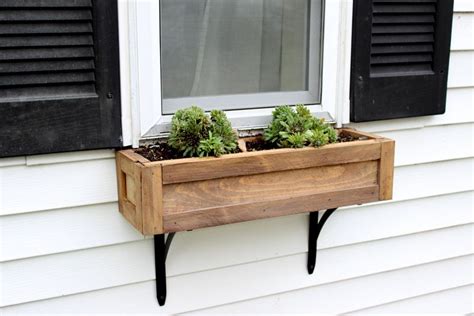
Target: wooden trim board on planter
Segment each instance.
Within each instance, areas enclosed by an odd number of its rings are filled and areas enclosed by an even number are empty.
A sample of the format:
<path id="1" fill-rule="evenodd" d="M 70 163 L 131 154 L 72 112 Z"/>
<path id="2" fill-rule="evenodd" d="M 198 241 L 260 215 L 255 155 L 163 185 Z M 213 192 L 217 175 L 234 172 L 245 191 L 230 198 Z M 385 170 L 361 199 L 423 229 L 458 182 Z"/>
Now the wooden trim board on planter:
<path id="1" fill-rule="evenodd" d="M 224 155 L 218 158 L 189 158 L 156 162 L 152 162 L 137 154 L 132 149 L 116 152 L 120 211 L 135 228 L 145 235 L 154 235 L 259 219 L 308 212 L 391 199 L 392 195 L 394 158 L 394 141 L 374 135 L 347 129 L 340 130 L 367 140 L 331 144 L 320 148 L 280 149 Z"/>

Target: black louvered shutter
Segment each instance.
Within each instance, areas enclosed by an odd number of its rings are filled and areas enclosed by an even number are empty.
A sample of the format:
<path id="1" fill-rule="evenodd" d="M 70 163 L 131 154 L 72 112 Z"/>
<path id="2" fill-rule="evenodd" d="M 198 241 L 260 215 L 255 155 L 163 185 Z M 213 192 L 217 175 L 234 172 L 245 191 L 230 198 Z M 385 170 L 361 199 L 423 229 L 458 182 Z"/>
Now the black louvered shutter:
<path id="1" fill-rule="evenodd" d="M 116 147 L 121 146 L 121 127 L 117 0 L 0 0 L 0 157 L 90 149 Z"/>
<path id="2" fill-rule="evenodd" d="M 354 7 L 351 89 L 351 121 L 358 122 L 438 114 L 442 114 L 445 110 L 453 10 L 453 0 L 355 0 Z"/>

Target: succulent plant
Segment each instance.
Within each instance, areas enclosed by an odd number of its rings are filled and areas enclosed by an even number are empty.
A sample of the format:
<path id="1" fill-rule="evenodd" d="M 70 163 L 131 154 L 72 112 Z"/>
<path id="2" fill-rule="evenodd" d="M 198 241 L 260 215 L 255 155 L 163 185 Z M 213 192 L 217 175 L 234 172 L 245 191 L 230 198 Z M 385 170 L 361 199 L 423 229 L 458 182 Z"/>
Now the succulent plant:
<path id="1" fill-rule="evenodd" d="M 337 141 L 337 133 L 329 124 L 325 123 L 323 119 L 319 119 L 313 116 L 308 108 L 303 105 L 297 105 L 295 110 L 289 106 L 281 106 L 276 108 L 273 112 L 273 117 L 272 121 L 264 132 L 264 139 L 269 142 L 279 147 L 292 148 L 301 148 L 305 146 L 311 146 L 318 147 L 323 146 L 329 143 L 333 143 Z"/>
<path id="2" fill-rule="evenodd" d="M 168 144 L 175 150 L 186 157 L 219 156 L 226 153 L 230 153 L 235 151 L 237 147 L 237 136 L 233 130 L 230 122 L 223 111 L 217 110 L 212 110 L 210 117 L 199 107 L 194 106 L 189 108 L 178 110 L 172 118 L 172 125 Z"/>

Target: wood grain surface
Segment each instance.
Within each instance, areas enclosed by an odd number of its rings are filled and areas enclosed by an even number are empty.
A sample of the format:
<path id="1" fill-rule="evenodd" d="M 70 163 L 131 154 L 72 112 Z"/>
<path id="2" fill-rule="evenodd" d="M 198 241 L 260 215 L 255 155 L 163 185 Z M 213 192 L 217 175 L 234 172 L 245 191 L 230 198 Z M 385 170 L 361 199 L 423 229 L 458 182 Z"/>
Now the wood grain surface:
<path id="1" fill-rule="evenodd" d="M 365 187 L 341 190 L 305 195 L 294 196 L 286 198 L 282 198 L 275 196 L 273 200 L 227 206 L 196 210 L 188 212 L 171 214 L 164 216 L 164 228 L 165 232 L 174 232 L 221 225 L 265 218 L 295 214 L 344 206 L 349 205 L 373 202 L 378 200 L 378 185 L 373 185 Z"/>
<path id="2" fill-rule="evenodd" d="M 118 188 L 119 210 L 123 215 L 135 228 L 141 232 L 143 232 L 142 201 L 142 188 L 141 177 L 142 171 L 145 167 L 133 159 L 136 154 L 130 155 L 130 152 L 126 151 L 117 152 L 116 157 L 117 176 Z"/>
<path id="3" fill-rule="evenodd" d="M 284 149 L 279 149 L 256 152 L 251 152 L 221 156 L 220 158 L 195 158 L 163 162 L 163 184 L 170 184 L 229 177 L 264 173 L 287 170 L 293 170 L 328 165 L 334 165 L 353 162 L 375 160 L 380 159 L 380 143 L 375 140 L 368 140 L 349 143 L 343 143 L 333 144 L 320 148 Z"/>
<path id="4" fill-rule="evenodd" d="M 381 144 L 381 153 L 380 166 L 379 177 L 380 193 L 379 200 L 388 200 L 392 199 L 393 191 L 394 167 L 395 142 L 391 140 L 384 140 Z"/>
<path id="5" fill-rule="evenodd" d="M 338 190 L 343 190 L 356 187 L 363 187 L 377 184 L 377 173 L 378 165 L 377 161 L 358 162 L 341 165 L 319 167 L 266 173 L 254 175 L 224 178 L 167 185 L 163 186 L 163 206 L 165 215 L 185 212 L 194 209 L 202 209 L 214 207 L 268 201 L 288 198 Z"/>
<path id="6" fill-rule="evenodd" d="M 281 149 L 225 155 L 219 158 L 191 158 L 156 162 L 152 162 L 130 150 L 121 151 L 116 154 L 120 211 L 133 226 L 145 235 L 160 234 L 251 220 L 313 211 L 355 204 L 391 199 L 393 182 L 394 148 L 394 141 L 367 133 L 342 129 L 354 136 L 367 138 L 367 140 L 333 144 L 319 148 Z"/>

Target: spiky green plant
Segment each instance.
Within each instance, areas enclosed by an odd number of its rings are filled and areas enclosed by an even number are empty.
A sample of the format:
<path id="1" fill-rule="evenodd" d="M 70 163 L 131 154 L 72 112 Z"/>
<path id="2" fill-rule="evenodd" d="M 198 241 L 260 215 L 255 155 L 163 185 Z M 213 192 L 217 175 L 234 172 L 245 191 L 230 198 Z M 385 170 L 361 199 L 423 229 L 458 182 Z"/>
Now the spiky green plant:
<path id="1" fill-rule="evenodd" d="M 178 110 L 172 118 L 172 125 L 170 135 L 168 142 L 170 146 L 185 157 L 219 156 L 226 153 L 230 153 L 235 151 L 237 147 L 237 136 L 234 132 L 230 123 L 223 111 L 213 110 L 210 117 L 199 107 L 194 106 L 186 109 Z"/>
<path id="2" fill-rule="evenodd" d="M 232 128 L 232 126 L 226 115 L 224 111 L 218 110 L 212 110 L 210 115 L 212 124 L 211 123 L 210 133 L 216 137 L 220 137 L 224 148 L 224 153 L 230 153 L 235 151 L 237 147 L 237 135 Z"/>
<path id="3" fill-rule="evenodd" d="M 301 148 L 305 146 L 311 146 L 318 147 L 323 146 L 329 143 L 333 143 L 337 141 L 337 133 L 332 127 L 324 122 L 324 120 L 315 118 L 311 113 L 308 108 L 303 105 L 297 105 L 295 110 L 289 106 L 281 106 L 276 108 L 273 112 L 273 117 L 272 121 L 264 132 L 264 139 L 276 146 L 288 148 Z"/>

